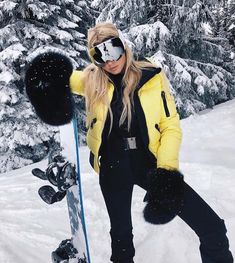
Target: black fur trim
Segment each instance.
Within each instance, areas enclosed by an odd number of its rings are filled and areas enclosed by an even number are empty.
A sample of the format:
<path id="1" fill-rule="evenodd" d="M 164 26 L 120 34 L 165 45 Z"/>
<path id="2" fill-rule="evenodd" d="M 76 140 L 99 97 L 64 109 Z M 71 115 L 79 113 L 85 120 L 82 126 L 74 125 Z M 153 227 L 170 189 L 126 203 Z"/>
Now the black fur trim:
<path id="1" fill-rule="evenodd" d="M 176 170 L 168 170 L 161 168 L 153 169 L 148 173 L 148 179 L 147 204 L 143 212 L 145 220 L 150 223 L 155 224 L 163 224 L 168 222 L 172 220 L 182 210 L 184 203 L 184 178 L 183 174 Z"/>
<path id="2" fill-rule="evenodd" d="M 145 221 L 152 224 L 165 224 L 169 222 L 175 218 L 176 214 L 172 213 L 170 213 L 164 209 L 165 208 L 158 205 L 154 205 L 153 203 L 147 203 L 147 204 L 145 207 L 143 212 Z"/>
<path id="3" fill-rule="evenodd" d="M 51 125 L 60 125 L 65 124 L 70 122 L 73 116 L 73 101 L 72 96 L 69 85 L 69 79 L 73 71 L 73 67 L 70 59 L 63 55 L 59 53 L 53 52 L 48 52 L 46 53 L 40 54 L 31 61 L 27 67 L 25 76 L 25 80 L 26 92 L 37 114 L 42 120 L 44 122 Z"/>

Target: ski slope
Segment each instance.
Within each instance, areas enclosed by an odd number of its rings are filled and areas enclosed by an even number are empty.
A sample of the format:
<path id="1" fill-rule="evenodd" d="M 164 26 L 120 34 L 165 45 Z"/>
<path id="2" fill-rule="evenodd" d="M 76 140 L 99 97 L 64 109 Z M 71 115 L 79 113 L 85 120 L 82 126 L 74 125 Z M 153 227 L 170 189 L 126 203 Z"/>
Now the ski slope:
<path id="1" fill-rule="evenodd" d="M 183 140 L 180 158 L 181 171 L 185 174 L 185 179 L 212 207 L 226 222 L 231 250 L 235 255 L 235 131 L 235 99 L 220 105 L 209 111 L 205 111 L 181 121 L 183 132 Z M 38 188 L 45 183 L 32 176 L 30 170 L 36 167 L 43 169 L 46 165 L 46 160 L 42 162 L 0 175 L 0 263 L 50 263 L 50 252 L 59 245 L 61 240 L 70 237 L 66 201 L 49 206 L 41 201 L 37 193 Z M 178 217 L 166 225 L 156 226 L 145 223 L 142 216 L 144 191 L 137 186 L 134 191 L 132 210 L 136 252 L 135 263 L 200 263 L 199 244 L 198 238 L 190 228 Z M 88 163 L 88 147 L 81 147 L 80 152 L 86 219 L 91 253 L 92 263 L 100 263 L 109 262 L 110 253 L 109 220 L 99 187 L 98 178 L 91 169 Z"/>

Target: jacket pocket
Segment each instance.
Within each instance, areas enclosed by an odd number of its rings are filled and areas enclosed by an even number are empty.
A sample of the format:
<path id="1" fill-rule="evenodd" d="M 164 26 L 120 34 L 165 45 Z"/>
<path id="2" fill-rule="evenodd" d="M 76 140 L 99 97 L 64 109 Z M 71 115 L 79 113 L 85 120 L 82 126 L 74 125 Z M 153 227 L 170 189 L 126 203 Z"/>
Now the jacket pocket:
<path id="1" fill-rule="evenodd" d="M 165 92 L 163 91 L 162 90 L 161 95 L 163 102 L 165 112 L 166 116 L 166 117 L 170 117 L 170 113 L 168 108 Z"/>
<path id="2" fill-rule="evenodd" d="M 90 124 L 90 128 L 93 129 L 94 124 L 97 122 L 97 118 L 93 118 Z"/>
<path id="3" fill-rule="evenodd" d="M 160 133 L 160 129 L 158 124 L 156 122 L 155 126 L 156 130 Z"/>

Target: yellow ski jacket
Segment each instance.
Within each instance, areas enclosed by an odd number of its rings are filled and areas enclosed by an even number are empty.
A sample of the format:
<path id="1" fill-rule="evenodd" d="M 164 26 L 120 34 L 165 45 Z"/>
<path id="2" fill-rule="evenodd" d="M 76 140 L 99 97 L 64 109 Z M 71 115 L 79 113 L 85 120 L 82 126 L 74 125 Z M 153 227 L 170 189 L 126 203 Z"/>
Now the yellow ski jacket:
<path id="1" fill-rule="evenodd" d="M 143 141 L 147 146 L 150 151 L 156 158 L 156 166 L 167 169 L 179 169 L 179 152 L 182 136 L 179 119 L 179 116 L 176 110 L 174 99 L 170 93 L 168 81 L 162 70 L 158 68 L 151 68 L 151 70 L 146 69 L 142 71 L 142 76 L 134 97 L 134 102 L 136 114 L 138 115 L 139 126 L 142 130 Z M 88 128 L 87 137 L 87 144 L 90 150 L 90 162 L 94 170 L 99 174 L 99 151 L 102 141 L 102 134 L 108 111 L 107 105 L 99 104 L 91 115 L 91 121 L 92 125 Z M 83 72 L 75 70 L 70 77 L 70 87 L 73 94 L 84 95 L 85 84 L 83 77 Z M 114 85 L 110 81 L 108 88 L 108 94 L 110 102 L 111 102 L 114 90 Z"/>

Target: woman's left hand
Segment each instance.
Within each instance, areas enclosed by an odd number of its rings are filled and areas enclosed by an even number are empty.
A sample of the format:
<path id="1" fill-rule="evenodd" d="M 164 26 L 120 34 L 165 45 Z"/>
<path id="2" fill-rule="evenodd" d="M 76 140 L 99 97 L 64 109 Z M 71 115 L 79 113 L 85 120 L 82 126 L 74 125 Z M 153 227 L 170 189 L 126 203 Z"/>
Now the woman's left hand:
<path id="1" fill-rule="evenodd" d="M 144 210 L 144 217 L 147 222 L 154 224 L 164 224 L 172 220 L 182 210 L 184 203 L 184 175 L 177 170 L 169 170 L 162 168 L 156 168 L 150 170 L 148 174 L 147 204 Z"/>

